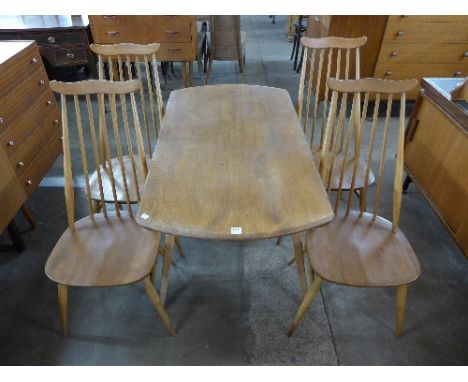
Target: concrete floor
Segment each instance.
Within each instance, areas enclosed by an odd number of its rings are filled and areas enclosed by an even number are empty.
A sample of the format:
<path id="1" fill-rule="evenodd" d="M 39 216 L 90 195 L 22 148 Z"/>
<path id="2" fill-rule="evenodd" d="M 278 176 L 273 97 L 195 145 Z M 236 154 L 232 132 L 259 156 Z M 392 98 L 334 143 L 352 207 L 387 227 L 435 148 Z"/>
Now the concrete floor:
<path id="1" fill-rule="evenodd" d="M 468 328 L 466 324 L 468 309 L 468 263 L 420 192 L 412 185 L 404 197 L 400 227 L 406 234 L 422 264 L 422 276 L 410 287 L 403 336 L 397 340 L 395 333 L 395 291 L 390 289 L 372 289 L 352 288 L 325 283 L 292 339 L 286 336 L 286 331 L 300 302 L 295 266 L 286 266 L 292 254 L 291 240 L 286 237 L 278 247 L 273 240 L 251 242 L 222 242 L 182 239 L 187 258 L 175 257 L 178 266 L 172 270 L 168 295 L 167 308 L 179 334 L 173 338 L 167 334 L 146 295 L 142 285 L 101 289 L 71 289 L 69 303 L 69 338 L 63 338 L 59 331 L 56 285 L 44 275 L 44 265 L 51 250 L 66 227 L 61 160 L 60 157 L 28 203 L 40 225 L 33 231 L 21 215 L 15 219 L 23 233 L 27 248 L 21 255 L 10 249 L 8 235 L 0 236 L 0 364 L 7 365 L 451 365 L 466 365 L 468 361 Z M 267 16 L 244 17 L 242 26 L 247 32 L 247 62 L 245 74 L 238 73 L 238 64 L 215 62 L 210 83 L 250 83 L 286 88 L 296 100 L 299 75 L 293 72 L 289 58 L 291 47 L 284 34 L 284 17 L 278 16 L 274 25 Z M 175 64 L 176 74 L 168 82 L 164 95 L 166 100 L 171 90 L 181 87 L 180 68 Z M 383 215 L 388 217 L 391 207 L 391 195 L 383 193 Z M 195 71 L 195 85 L 199 84 L 199 76 Z M 84 214 L 86 206 L 82 208 L 78 213 Z M 77 195 L 84 191 L 78 187 Z"/>

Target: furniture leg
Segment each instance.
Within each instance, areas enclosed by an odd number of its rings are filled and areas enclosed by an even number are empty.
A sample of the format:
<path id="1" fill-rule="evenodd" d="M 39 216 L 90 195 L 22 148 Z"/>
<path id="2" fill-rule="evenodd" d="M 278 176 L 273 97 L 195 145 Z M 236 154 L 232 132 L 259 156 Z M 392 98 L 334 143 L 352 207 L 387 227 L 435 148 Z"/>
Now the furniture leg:
<path id="1" fill-rule="evenodd" d="M 409 186 L 412 181 L 412 180 L 409 175 L 406 175 L 405 180 L 404 178 L 403 189 L 403 193 L 406 193 Z"/>
<path id="2" fill-rule="evenodd" d="M 185 89 L 187 87 L 188 87 L 187 71 L 186 62 L 184 61 L 181 62 L 181 67 L 182 77 Z"/>
<path id="3" fill-rule="evenodd" d="M 304 53 L 304 46 L 302 46 L 301 52 L 301 56 L 299 61 L 299 65 L 297 67 L 296 72 L 299 73 L 301 69 Z"/>
<path id="4" fill-rule="evenodd" d="M 408 285 L 402 285 L 397 287 L 397 314 L 396 333 L 398 337 L 400 337 L 402 332 L 404 317 L 406 303 L 407 297 L 407 293 Z"/>
<path id="5" fill-rule="evenodd" d="M 175 237 L 175 244 L 178 250 L 181 257 L 185 257 L 185 255 L 182 248 L 180 241 L 178 237 Z"/>
<path id="6" fill-rule="evenodd" d="M 37 225 L 33 215 L 28 207 L 24 204 L 21 206 L 22 212 L 25 217 L 26 218 L 33 229 L 37 228 Z"/>
<path id="7" fill-rule="evenodd" d="M 209 77 L 211 73 L 212 69 L 212 65 L 213 61 L 211 58 L 209 58 L 208 63 L 208 68 L 206 80 L 206 84 L 208 84 Z"/>
<path id="8" fill-rule="evenodd" d="M 166 235 L 165 242 L 165 247 L 163 267 L 161 283 L 160 291 L 161 295 L 161 301 L 164 307 L 165 304 L 169 279 L 169 275 L 171 264 L 173 249 L 174 242 L 175 238 L 173 235 Z"/>
<path id="9" fill-rule="evenodd" d="M 93 200 L 92 202 L 92 206 L 93 210 L 95 213 L 99 213 L 101 210 L 102 206 L 101 202 L 97 200 Z"/>
<path id="10" fill-rule="evenodd" d="M 21 252 L 25 250 L 25 245 L 24 241 L 14 220 L 12 220 L 7 227 L 7 229 L 12 240 L 14 248 L 19 252 Z"/>
<path id="11" fill-rule="evenodd" d="M 282 240 L 282 236 L 278 236 L 276 243 L 276 245 L 279 245 L 280 244 Z"/>
<path id="12" fill-rule="evenodd" d="M 298 275 L 300 288 L 301 292 L 301 296 L 304 296 L 306 294 L 307 288 L 305 277 L 304 258 L 302 250 L 302 243 L 299 232 L 292 235 L 292 239 L 295 257 L 297 268 Z"/>
<path id="13" fill-rule="evenodd" d="M 66 337 L 68 332 L 67 322 L 68 316 L 68 286 L 63 284 L 58 284 L 58 298 L 60 314 L 60 322 L 63 335 L 64 336 Z"/>
<path id="14" fill-rule="evenodd" d="M 189 86 L 192 86 L 193 76 L 193 63 L 194 62 L 190 61 L 188 63 L 189 68 L 189 72 L 188 79 Z"/>
<path id="15" fill-rule="evenodd" d="M 311 289 L 307 293 L 302 302 L 297 312 L 295 317 L 288 330 L 287 334 L 290 338 L 292 334 L 293 334 L 299 323 L 302 319 L 307 310 L 311 304 L 313 300 L 320 288 L 322 280 L 320 276 L 316 275 L 312 284 Z"/>
<path id="16" fill-rule="evenodd" d="M 151 281 L 148 275 L 144 280 L 145 289 L 149 297 L 155 308 L 159 314 L 162 320 L 164 325 L 171 335 L 174 336 L 176 335 L 175 329 L 165 309 L 164 308 L 159 296 Z"/>

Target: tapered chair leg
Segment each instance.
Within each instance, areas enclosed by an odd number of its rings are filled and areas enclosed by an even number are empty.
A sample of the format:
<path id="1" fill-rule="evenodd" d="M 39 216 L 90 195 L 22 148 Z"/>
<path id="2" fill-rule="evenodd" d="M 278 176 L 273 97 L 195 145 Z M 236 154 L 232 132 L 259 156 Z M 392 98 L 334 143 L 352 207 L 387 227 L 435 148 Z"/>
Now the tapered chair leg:
<path id="1" fill-rule="evenodd" d="M 408 285 L 402 285 L 397 287 L 397 312 L 396 333 L 399 338 L 401 335 L 403 326 L 405 309 L 407 297 L 407 293 Z"/>
<path id="2" fill-rule="evenodd" d="M 58 298 L 60 314 L 60 322 L 63 335 L 63 336 L 67 336 L 68 330 L 67 324 L 68 312 L 68 286 L 63 284 L 58 284 Z"/>
<path id="3" fill-rule="evenodd" d="M 295 257 L 300 289 L 301 293 L 301 296 L 305 296 L 307 290 L 307 286 L 305 276 L 304 258 L 304 254 L 302 250 L 302 241 L 300 235 L 297 233 L 291 235 L 293 244 L 294 253 Z"/>
<path id="4" fill-rule="evenodd" d="M 149 276 L 144 279 L 144 283 L 145 289 L 147 293 L 155 308 L 159 314 L 162 320 L 164 325 L 171 335 L 175 336 L 176 332 L 174 327 L 167 313 L 162 304 L 159 296 L 151 281 Z"/>
<path id="5" fill-rule="evenodd" d="M 160 290 L 161 296 L 161 300 L 163 307 L 165 304 L 166 297 L 169 281 L 169 277 L 170 269 L 172 262 L 172 258 L 174 242 L 175 237 L 172 235 L 166 235 L 163 267 Z"/>
<path id="6" fill-rule="evenodd" d="M 185 255 L 182 248 L 180 241 L 178 237 L 175 237 L 175 244 L 178 250 L 181 257 L 185 257 Z"/>
<path id="7" fill-rule="evenodd" d="M 306 294 L 300 306 L 292 323 L 289 328 L 287 335 L 290 337 L 293 333 L 306 312 L 320 288 L 322 280 L 320 276 L 315 275 L 315 277 L 310 290 Z"/>

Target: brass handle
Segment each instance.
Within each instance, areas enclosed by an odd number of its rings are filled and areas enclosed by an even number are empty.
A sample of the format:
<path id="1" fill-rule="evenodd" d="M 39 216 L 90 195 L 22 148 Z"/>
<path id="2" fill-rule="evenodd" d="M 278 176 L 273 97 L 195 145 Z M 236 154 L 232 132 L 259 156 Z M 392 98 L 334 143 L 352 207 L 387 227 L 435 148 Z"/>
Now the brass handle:
<path id="1" fill-rule="evenodd" d="M 31 63 L 34 64 L 35 64 L 39 61 L 35 58 L 36 57 L 32 58 Z"/>
<path id="2" fill-rule="evenodd" d="M 51 43 L 51 44 L 56 42 L 56 40 L 54 36 L 49 36 L 47 39 L 48 42 Z"/>
<path id="3" fill-rule="evenodd" d="M 320 22 L 320 18 L 318 16 L 314 16 L 314 20 L 317 22 Z"/>
<path id="4" fill-rule="evenodd" d="M 461 71 L 457 71 L 454 73 L 454 77 L 455 75 L 456 77 L 461 76 L 462 72 Z"/>
<path id="5" fill-rule="evenodd" d="M 29 179 L 26 183 L 27 187 L 28 186 L 32 185 L 32 181 L 30 180 Z"/>
<path id="6" fill-rule="evenodd" d="M 179 31 L 165 31 L 166 36 L 167 35 L 171 35 L 172 36 L 176 35 L 180 33 Z"/>
<path id="7" fill-rule="evenodd" d="M 116 15 L 103 15 L 102 17 L 105 19 L 116 19 L 119 17 Z"/>
<path id="8" fill-rule="evenodd" d="M 108 31 L 110 32 L 106 32 L 106 35 L 109 37 L 116 37 L 120 36 L 120 32 L 116 31 Z"/>
<path id="9" fill-rule="evenodd" d="M 390 55 L 391 57 L 395 57 L 399 54 L 398 53 L 394 51 L 393 52 L 392 51 Z"/>
<path id="10" fill-rule="evenodd" d="M 42 86 L 45 84 L 45 81 L 41 79 L 39 82 L 39 85 Z"/>
<path id="11" fill-rule="evenodd" d="M 57 125 L 59 124 L 59 120 L 57 119 L 56 119 L 52 122 Z"/>
<path id="12" fill-rule="evenodd" d="M 17 165 L 17 167 L 24 167 L 25 166 L 24 163 L 25 162 L 19 161 Z"/>
<path id="13" fill-rule="evenodd" d="M 52 102 L 49 100 L 46 102 L 47 107 L 48 106 L 50 106 Z"/>
<path id="14" fill-rule="evenodd" d="M 69 52 L 65 54 L 66 58 L 71 59 L 73 59 L 75 56 L 73 53 Z"/>
<path id="15" fill-rule="evenodd" d="M 11 140 L 7 143 L 8 144 L 6 145 L 11 147 L 15 145 L 15 142 L 12 140 Z"/>
<path id="16" fill-rule="evenodd" d="M 386 71 L 385 71 L 384 75 L 387 76 L 391 76 L 392 75 L 392 71 L 388 70 Z"/>
<path id="17" fill-rule="evenodd" d="M 63 141 L 63 136 L 61 136 L 60 138 L 59 136 L 59 141 Z"/>
<path id="18" fill-rule="evenodd" d="M 395 34 L 398 36 L 402 36 L 406 33 L 403 31 L 399 31 Z"/>
<path id="19" fill-rule="evenodd" d="M 468 51 L 466 51 L 463 53 L 463 57 L 468 57 Z"/>
<path id="20" fill-rule="evenodd" d="M 170 52 L 174 52 L 181 51 L 181 48 L 179 47 L 177 48 L 168 48 L 167 51 Z"/>
<path id="21" fill-rule="evenodd" d="M 3 124 L 4 123 L 4 119 L 0 117 L 0 124 Z"/>

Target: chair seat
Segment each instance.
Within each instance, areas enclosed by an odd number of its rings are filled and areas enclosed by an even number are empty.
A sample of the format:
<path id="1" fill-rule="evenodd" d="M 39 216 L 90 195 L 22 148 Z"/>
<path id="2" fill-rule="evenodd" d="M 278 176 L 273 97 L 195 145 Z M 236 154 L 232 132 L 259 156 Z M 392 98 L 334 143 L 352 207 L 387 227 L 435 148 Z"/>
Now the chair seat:
<path id="1" fill-rule="evenodd" d="M 335 162 L 333 166 L 333 172 L 331 180 L 331 190 L 335 190 L 339 188 L 339 183 L 341 175 L 341 171 L 344 160 L 343 153 L 337 154 Z M 358 169 L 354 189 L 360 189 L 364 187 L 365 181 L 366 162 L 360 158 L 358 165 Z M 343 183 L 342 188 L 346 190 L 351 188 L 352 177 L 354 168 L 354 161 L 349 161 L 349 158 L 348 161 L 343 178 Z M 317 167 L 320 165 L 321 152 L 321 148 L 313 145 L 312 150 L 313 159 Z M 375 182 L 375 177 L 371 169 L 370 171 L 368 182 L 368 186 Z M 326 185 L 328 180 L 326 178 L 323 183 Z M 329 163 L 330 167 L 331 163 Z"/>
<path id="2" fill-rule="evenodd" d="M 421 273 L 420 264 L 410 244 L 401 230 L 393 234 L 391 222 L 381 217 L 372 220 L 372 214 L 365 213 L 360 217 L 358 212 L 352 211 L 348 217 L 342 216 L 336 217 L 331 223 L 308 232 L 306 236 L 306 242 L 311 265 L 316 273 L 324 279 L 335 283 L 353 286 L 381 287 L 402 285 L 407 284 L 417 279 Z"/>
<path id="3" fill-rule="evenodd" d="M 94 223 L 89 216 L 75 222 L 75 231 L 66 230 L 58 241 L 47 261 L 45 271 L 48 277 L 55 282 L 71 286 L 78 286 L 95 287 L 124 285 L 140 281 L 150 273 L 155 262 L 157 254 L 158 234 L 139 225 L 126 214 L 122 213 L 121 217 L 114 216 L 106 218 L 101 214 L 94 215 Z"/>
<path id="4" fill-rule="evenodd" d="M 111 158 L 112 170 L 113 170 L 117 201 L 122 203 L 126 203 L 125 189 L 122 172 L 118 158 Z M 131 203 L 137 203 L 139 199 L 136 189 L 134 179 L 130 158 L 127 156 L 123 156 L 124 169 L 129 193 L 129 198 Z M 106 202 L 114 202 L 110 172 L 110 166 L 104 167 L 101 166 L 101 174 L 104 198 Z M 134 156 L 135 166 L 140 196 L 143 190 L 146 179 L 138 156 Z M 95 170 L 90 177 L 91 198 L 94 200 L 101 200 L 97 174 L 97 170 Z M 149 169 L 151 161 L 151 157 L 147 154 L 146 161 Z"/>

